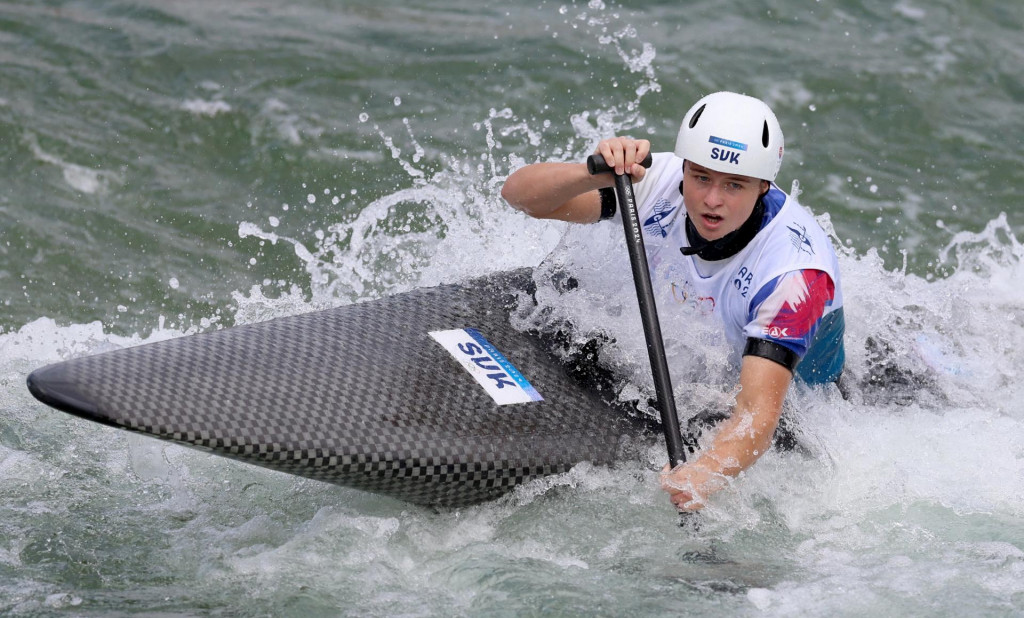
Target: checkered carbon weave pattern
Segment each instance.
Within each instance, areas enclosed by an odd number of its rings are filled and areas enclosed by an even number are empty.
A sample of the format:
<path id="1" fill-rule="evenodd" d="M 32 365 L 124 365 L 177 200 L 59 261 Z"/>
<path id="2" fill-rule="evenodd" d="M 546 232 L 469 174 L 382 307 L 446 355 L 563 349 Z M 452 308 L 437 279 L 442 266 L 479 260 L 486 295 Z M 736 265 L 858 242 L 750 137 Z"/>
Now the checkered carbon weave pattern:
<path id="1" fill-rule="evenodd" d="M 458 507 L 492 499 L 535 477 L 563 472 L 582 461 L 606 463 L 616 460 L 623 437 L 636 430 L 622 414 L 574 383 L 539 338 L 516 331 L 508 323 L 516 292 L 530 285 L 530 272 L 521 270 L 463 284 L 422 289 L 383 299 L 115 351 L 44 367 L 29 376 L 29 388 L 42 402 L 82 417 L 285 472 L 383 494 L 425 506 Z M 545 399 L 540 402 L 499 406 L 427 332 L 466 327 L 476 328 L 528 378 Z"/>

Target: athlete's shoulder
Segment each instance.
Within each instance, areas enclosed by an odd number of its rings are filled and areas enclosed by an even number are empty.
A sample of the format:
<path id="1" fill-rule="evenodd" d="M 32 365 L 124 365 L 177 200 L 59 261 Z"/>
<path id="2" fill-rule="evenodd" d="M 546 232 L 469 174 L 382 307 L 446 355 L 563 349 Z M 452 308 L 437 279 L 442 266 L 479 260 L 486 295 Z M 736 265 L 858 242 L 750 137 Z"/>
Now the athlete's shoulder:
<path id="1" fill-rule="evenodd" d="M 802 357 L 808 350 L 820 321 L 833 305 L 836 298 L 836 285 L 830 274 L 819 269 L 805 268 L 787 272 L 773 279 L 758 290 L 751 300 L 745 331 L 747 337 L 765 339 L 777 342 L 792 350 L 798 357 Z"/>
<path id="2" fill-rule="evenodd" d="M 770 253 L 787 262 L 793 260 L 801 262 L 811 258 L 811 263 L 815 262 L 815 256 L 826 257 L 834 254 L 834 250 L 827 234 L 812 213 L 796 199 L 774 185 L 764 197 L 765 213 L 761 229 L 765 231 L 763 240 L 772 247 Z"/>
<path id="3" fill-rule="evenodd" d="M 634 192 L 641 216 L 646 218 L 655 215 L 661 214 L 663 218 L 668 216 L 668 212 L 682 211 L 682 198 L 679 188 L 679 184 L 682 180 L 682 168 L 683 160 L 670 152 L 662 152 L 652 154 L 652 164 L 643 179 L 634 185 Z"/>
<path id="4" fill-rule="evenodd" d="M 677 169 L 681 174 L 683 159 L 679 157 L 672 152 L 657 152 L 652 154 L 652 165 L 650 169 L 666 168 L 672 168 Z"/>
<path id="5" fill-rule="evenodd" d="M 651 185 L 660 185 L 666 182 L 673 182 L 677 185 L 680 179 L 681 181 L 683 160 L 671 152 L 652 153 L 652 163 L 643 180 L 637 184 L 638 189 L 646 184 Z"/>

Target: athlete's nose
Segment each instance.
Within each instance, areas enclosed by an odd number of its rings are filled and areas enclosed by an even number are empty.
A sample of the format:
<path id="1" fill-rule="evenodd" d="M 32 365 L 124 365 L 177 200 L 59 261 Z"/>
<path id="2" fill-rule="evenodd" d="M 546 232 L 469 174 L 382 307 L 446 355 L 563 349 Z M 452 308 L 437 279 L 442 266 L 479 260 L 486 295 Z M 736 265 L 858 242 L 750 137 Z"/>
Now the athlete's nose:
<path id="1" fill-rule="evenodd" d="M 710 208 L 717 208 L 723 204 L 723 197 L 721 189 L 716 182 L 711 184 L 704 196 L 705 205 Z"/>

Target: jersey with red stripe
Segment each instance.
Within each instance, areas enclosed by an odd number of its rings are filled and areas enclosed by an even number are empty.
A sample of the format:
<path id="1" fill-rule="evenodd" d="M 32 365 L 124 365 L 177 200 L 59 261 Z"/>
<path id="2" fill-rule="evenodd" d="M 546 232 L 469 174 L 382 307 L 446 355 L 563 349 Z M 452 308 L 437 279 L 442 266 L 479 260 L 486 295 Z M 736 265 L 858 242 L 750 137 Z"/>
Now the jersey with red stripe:
<path id="1" fill-rule="evenodd" d="M 835 297 L 835 285 L 828 273 L 818 270 L 809 269 L 789 272 L 777 277 L 762 287 L 751 300 L 747 326 L 743 329 L 747 336 L 776 342 L 791 350 L 801 358 L 805 356 L 815 335 L 819 323 L 825 312 L 826 307 L 830 307 Z"/>
<path id="2" fill-rule="evenodd" d="M 826 233 L 805 208 L 774 184 L 764 197 L 765 211 L 760 230 L 740 252 L 723 260 L 707 261 L 679 251 L 690 246 L 685 230 L 685 207 L 679 187 L 682 177 L 682 160 L 670 153 L 657 153 L 648 174 L 635 187 L 639 216 L 643 226 L 644 240 L 663 325 L 683 324 L 692 319 L 710 317 L 721 321 L 725 336 L 740 356 L 749 338 L 771 341 L 793 352 L 800 361 L 795 372 L 806 383 L 821 383 L 836 380 L 844 364 L 842 290 L 839 278 L 838 258 Z"/>

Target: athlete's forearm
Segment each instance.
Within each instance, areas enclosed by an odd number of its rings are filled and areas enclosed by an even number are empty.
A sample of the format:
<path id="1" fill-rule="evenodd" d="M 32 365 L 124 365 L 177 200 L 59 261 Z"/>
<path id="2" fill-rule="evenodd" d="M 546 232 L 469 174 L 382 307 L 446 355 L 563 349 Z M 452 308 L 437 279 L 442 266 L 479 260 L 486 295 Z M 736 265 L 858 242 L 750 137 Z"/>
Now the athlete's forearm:
<path id="1" fill-rule="evenodd" d="M 790 371 L 773 361 L 748 355 L 743 362 L 740 379 L 740 389 L 731 417 L 721 423 L 712 442 L 697 459 L 674 470 L 666 470 L 662 482 L 664 488 L 671 494 L 673 503 L 682 510 L 695 510 L 701 508 L 710 495 L 727 485 L 728 477 L 734 477 L 757 461 L 769 448 L 781 415 L 782 407 L 791 379 Z"/>
<path id="2" fill-rule="evenodd" d="M 714 439 L 708 449 L 697 459 L 693 462 L 693 466 L 703 468 L 713 475 L 728 476 L 735 476 L 752 465 L 770 448 L 772 439 L 779 420 L 779 411 L 767 409 L 748 409 L 737 406 L 728 420 L 722 422 Z"/>
<path id="3" fill-rule="evenodd" d="M 698 461 L 718 473 L 734 476 L 757 461 L 769 447 L 780 418 L 783 404 L 791 379 L 789 370 L 774 362 L 760 357 L 746 356 L 743 361 L 740 377 L 740 387 L 731 417 L 723 422 L 710 448 Z"/>
<path id="4" fill-rule="evenodd" d="M 732 416 L 720 425 L 713 441 L 698 458 L 673 470 L 666 466 L 662 482 L 664 489 L 670 493 L 672 502 L 681 510 L 697 510 L 703 507 L 711 495 L 728 485 L 729 479 L 751 466 L 770 446 L 779 415 L 764 411 L 760 412 L 739 408 L 733 410 Z"/>
<path id="5" fill-rule="evenodd" d="M 502 189 L 502 197 L 515 208 L 535 218 L 547 218 L 581 222 L 593 222 L 600 218 L 600 199 L 597 189 L 611 186 L 612 178 L 609 174 L 591 175 L 583 163 L 542 162 L 523 167 L 509 176 Z"/>

